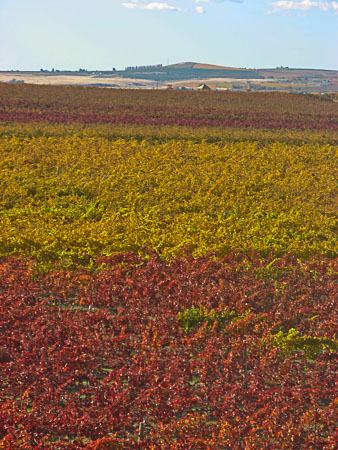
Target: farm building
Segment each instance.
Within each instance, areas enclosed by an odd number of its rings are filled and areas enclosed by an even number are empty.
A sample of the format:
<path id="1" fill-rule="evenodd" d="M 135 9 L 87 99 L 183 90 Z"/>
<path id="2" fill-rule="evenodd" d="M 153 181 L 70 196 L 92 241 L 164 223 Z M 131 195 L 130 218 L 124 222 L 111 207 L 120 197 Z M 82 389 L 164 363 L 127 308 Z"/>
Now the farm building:
<path id="1" fill-rule="evenodd" d="M 210 91 L 211 89 L 207 84 L 203 83 L 204 84 L 199 85 L 197 89 L 200 90 L 206 91 Z"/>

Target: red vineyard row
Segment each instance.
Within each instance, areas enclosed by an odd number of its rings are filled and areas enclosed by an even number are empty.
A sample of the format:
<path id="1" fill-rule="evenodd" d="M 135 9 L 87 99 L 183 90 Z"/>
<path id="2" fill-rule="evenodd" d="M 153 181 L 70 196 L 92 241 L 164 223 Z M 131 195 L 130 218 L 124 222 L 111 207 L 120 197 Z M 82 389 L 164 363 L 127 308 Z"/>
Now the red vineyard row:
<path id="1" fill-rule="evenodd" d="M 230 255 L 221 261 L 206 257 L 195 260 L 189 257 L 176 259 L 170 265 L 153 255 L 144 259 L 129 253 L 96 260 L 96 268 L 37 275 L 25 261 L 8 258 L 0 262 L 0 368 L 1 388 L 0 445 L 10 448 L 169 448 L 192 449 L 200 448 L 239 449 L 334 449 L 336 441 L 334 381 L 338 355 L 329 349 L 323 349 L 310 356 L 303 351 L 274 345 L 273 336 L 295 329 L 310 342 L 320 338 L 335 339 L 336 325 L 334 260 L 303 263 L 290 256 L 260 260 L 256 256 Z M 198 310 L 216 319 L 212 322 L 192 319 L 189 327 L 184 326 L 182 315 Z M 230 311 L 233 318 L 221 324 L 222 311 Z"/>
<path id="2" fill-rule="evenodd" d="M 262 118 L 258 117 L 254 118 L 242 116 L 241 119 L 228 113 L 228 119 L 190 118 L 182 117 L 178 116 L 174 117 L 157 117 L 141 115 L 130 115 L 92 114 L 88 114 L 61 112 L 60 113 L 54 112 L 49 113 L 45 112 L 30 112 L 12 111 L 10 112 L 0 112 L 0 122 L 18 122 L 22 123 L 37 122 L 58 123 L 67 124 L 77 122 L 89 124 L 95 123 L 104 124 L 154 125 L 169 125 L 188 126 L 193 128 L 202 127 L 224 127 L 270 129 L 287 129 L 338 130 L 338 122 L 331 119 L 322 120 L 318 119 L 311 121 L 291 118 L 287 119 L 279 118 Z"/>

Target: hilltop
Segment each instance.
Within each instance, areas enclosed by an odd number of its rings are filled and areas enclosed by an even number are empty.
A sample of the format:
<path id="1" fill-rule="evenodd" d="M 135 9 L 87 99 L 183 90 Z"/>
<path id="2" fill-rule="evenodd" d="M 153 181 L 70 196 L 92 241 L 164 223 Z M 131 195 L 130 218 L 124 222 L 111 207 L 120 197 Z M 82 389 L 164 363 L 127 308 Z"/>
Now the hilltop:
<path id="1" fill-rule="evenodd" d="M 238 68 L 227 66 L 214 65 L 210 64 L 191 62 L 180 62 L 182 63 L 178 63 L 170 65 L 165 66 L 166 69 L 194 69 L 215 70 L 230 70 L 243 71 L 247 71 L 251 69 L 242 68 Z"/>
<path id="2" fill-rule="evenodd" d="M 145 66 L 129 67 L 122 71 L 118 71 L 119 76 L 134 78 L 150 79 L 156 81 L 168 82 L 181 80 L 196 79 L 226 78 L 245 79 L 261 79 L 264 77 L 256 71 L 251 69 L 245 69 L 221 66 L 195 62 L 183 62 L 165 66 L 160 65 L 150 66 Z"/>

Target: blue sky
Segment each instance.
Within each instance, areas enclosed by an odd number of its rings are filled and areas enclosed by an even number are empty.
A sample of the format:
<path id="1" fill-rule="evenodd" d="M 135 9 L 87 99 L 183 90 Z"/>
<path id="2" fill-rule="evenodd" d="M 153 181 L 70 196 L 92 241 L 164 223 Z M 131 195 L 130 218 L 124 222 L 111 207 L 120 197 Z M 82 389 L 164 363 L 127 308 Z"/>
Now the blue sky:
<path id="1" fill-rule="evenodd" d="M 120 69 L 133 65 L 162 64 L 191 61 L 238 67 L 259 68 L 281 66 L 332 69 L 338 69 L 338 1 L 286 0 L 279 1 L 259 0 L 93 0 L 0 0 L 0 70 L 33 70 L 57 68 L 75 70 L 79 68 L 109 70 L 113 67 Z"/>

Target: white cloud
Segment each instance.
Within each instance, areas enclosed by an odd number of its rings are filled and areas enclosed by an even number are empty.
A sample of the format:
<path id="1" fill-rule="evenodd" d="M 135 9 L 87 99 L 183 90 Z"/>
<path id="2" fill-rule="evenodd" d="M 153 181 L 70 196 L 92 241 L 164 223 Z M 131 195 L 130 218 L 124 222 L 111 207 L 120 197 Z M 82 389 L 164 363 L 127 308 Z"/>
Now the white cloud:
<path id="1" fill-rule="evenodd" d="M 229 1 L 235 3 L 242 3 L 245 1 L 243 0 L 194 0 L 196 4 L 197 3 L 213 3 L 211 2 L 218 3 L 223 3 L 227 1 Z"/>
<path id="2" fill-rule="evenodd" d="M 188 11 L 188 9 L 179 6 L 180 3 L 183 3 L 182 0 L 152 1 L 150 0 L 128 0 L 130 1 L 121 3 L 122 6 L 129 9 L 140 9 L 154 11 Z M 243 3 L 245 0 L 190 0 L 196 4 L 195 8 L 195 12 L 202 15 L 205 11 L 205 7 L 200 4 L 222 3 L 226 2 Z"/>
<path id="3" fill-rule="evenodd" d="M 311 0 L 278 0 L 271 2 L 273 8 L 266 14 L 272 14 L 285 11 L 300 11 L 305 12 L 314 9 L 325 12 L 331 11 L 338 15 L 338 1 L 322 0 L 317 1 Z M 121 4 L 123 7 L 131 9 L 140 9 L 152 11 L 187 11 L 189 10 L 178 5 L 183 4 L 182 0 L 150 1 L 152 0 L 130 0 Z M 195 12 L 199 14 L 204 14 L 206 6 L 212 3 L 223 3 L 227 2 L 238 3 L 244 3 L 245 0 L 190 0 L 195 3 Z"/>
<path id="4" fill-rule="evenodd" d="M 199 14 L 203 14 L 204 12 L 204 10 L 203 6 L 196 6 L 195 11 Z"/>
<path id="5" fill-rule="evenodd" d="M 139 0 L 132 0 L 132 2 L 128 3 L 122 3 L 122 7 L 123 6 L 130 9 L 141 9 L 153 11 L 181 11 L 181 8 L 173 5 L 171 5 L 165 2 L 151 2 Z"/>
<path id="6" fill-rule="evenodd" d="M 278 1 L 272 2 L 274 9 L 268 12 L 268 14 L 272 14 L 284 11 L 308 11 L 313 8 L 316 8 L 322 11 L 326 12 L 332 10 L 338 13 L 338 2 L 334 1 L 331 2 L 327 1 L 297 0 L 299 1 L 280 0 L 282 1 Z"/>
<path id="7" fill-rule="evenodd" d="M 335 14 L 338 14 L 338 2 L 336 1 L 332 1 L 331 6 L 332 4 L 332 7 L 335 12 Z"/>

